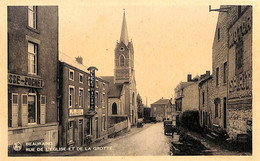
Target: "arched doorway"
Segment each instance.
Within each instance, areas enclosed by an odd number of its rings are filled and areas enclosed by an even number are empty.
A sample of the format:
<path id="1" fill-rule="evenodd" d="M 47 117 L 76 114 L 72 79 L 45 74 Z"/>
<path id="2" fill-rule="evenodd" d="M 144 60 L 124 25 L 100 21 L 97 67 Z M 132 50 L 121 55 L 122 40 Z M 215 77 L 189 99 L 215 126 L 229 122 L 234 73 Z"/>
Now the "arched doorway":
<path id="1" fill-rule="evenodd" d="M 114 102 L 112 105 L 112 114 L 117 114 L 117 104 Z"/>

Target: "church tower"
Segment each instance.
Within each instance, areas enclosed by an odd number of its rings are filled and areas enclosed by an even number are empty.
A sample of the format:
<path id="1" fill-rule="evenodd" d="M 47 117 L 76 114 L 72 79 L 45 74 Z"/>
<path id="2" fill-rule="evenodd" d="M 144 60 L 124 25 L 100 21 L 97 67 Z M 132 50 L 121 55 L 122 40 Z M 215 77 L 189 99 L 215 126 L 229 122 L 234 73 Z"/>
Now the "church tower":
<path id="1" fill-rule="evenodd" d="M 127 23 L 126 25 L 125 11 L 124 11 L 120 38 L 119 43 L 118 40 L 115 49 L 115 64 L 114 75 L 115 80 L 114 80 L 116 84 L 130 83 L 133 80 L 134 76 L 134 52 L 132 40 L 130 42 L 128 38 Z"/>

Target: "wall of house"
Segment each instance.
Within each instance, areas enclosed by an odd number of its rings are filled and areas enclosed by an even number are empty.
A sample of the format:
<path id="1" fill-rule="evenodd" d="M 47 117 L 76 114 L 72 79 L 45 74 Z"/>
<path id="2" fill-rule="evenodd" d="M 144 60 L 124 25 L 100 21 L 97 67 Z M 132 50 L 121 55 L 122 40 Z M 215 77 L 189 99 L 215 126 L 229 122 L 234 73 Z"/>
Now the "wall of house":
<path id="1" fill-rule="evenodd" d="M 190 110 L 197 110 L 198 112 L 199 106 L 199 96 L 198 83 L 196 82 L 193 83 L 187 86 L 183 89 L 182 108 L 182 112 L 184 112 Z"/>
<path id="2" fill-rule="evenodd" d="M 8 9 L 8 73 L 20 75 L 36 79 L 42 79 L 44 83 L 42 87 L 38 88 L 14 85 L 8 84 L 8 120 L 9 124 L 8 133 L 8 145 L 10 145 L 17 141 L 23 144 L 28 141 L 45 140 L 48 132 L 52 132 L 53 136 L 53 145 L 57 144 L 58 132 L 57 134 L 58 126 L 57 127 L 58 118 L 57 85 L 58 61 L 58 6 L 37 6 L 37 29 L 28 28 L 28 6 L 10 6 Z M 28 111 L 23 111 L 22 106 L 22 94 L 28 95 L 30 93 L 36 94 L 37 114 L 37 119 L 35 124 L 31 126 L 28 126 L 28 122 L 21 118 L 27 116 L 28 120 Z M 35 75 L 28 73 L 28 42 L 32 42 L 38 45 L 37 56 L 37 74 Z M 18 93 L 18 105 L 17 110 L 18 124 L 14 127 L 11 122 L 14 117 L 12 114 L 12 102 L 11 93 Z M 40 95 L 46 96 L 46 104 L 45 113 L 40 106 Z M 41 136 L 39 133 L 41 130 Z"/>
<path id="3" fill-rule="evenodd" d="M 252 130 L 252 7 L 244 8 L 245 9 L 240 18 L 237 13 L 237 7 L 233 7 L 230 12 L 230 16 L 233 18 L 231 23 L 231 27 L 229 30 L 229 38 L 241 25 L 243 34 L 240 34 L 241 41 L 243 41 L 243 49 L 242 70 L 238 71 L 236 68 L 236 45 L 239 40 L 238 36 L 236 43 L 234 43 L 235 39 L 230 37 L 229 42 L 229 53 L 228 57 L 229 63 L 229 69 L 228 67 L 229 72 L 228 77 L 229 77 L 228 96 L 228 103 L 227 107 L 228 117 L 228 124 L 227 131 L 230 137 L 236 139 L 237 134 L 250 134 L 251 136 Z"/>

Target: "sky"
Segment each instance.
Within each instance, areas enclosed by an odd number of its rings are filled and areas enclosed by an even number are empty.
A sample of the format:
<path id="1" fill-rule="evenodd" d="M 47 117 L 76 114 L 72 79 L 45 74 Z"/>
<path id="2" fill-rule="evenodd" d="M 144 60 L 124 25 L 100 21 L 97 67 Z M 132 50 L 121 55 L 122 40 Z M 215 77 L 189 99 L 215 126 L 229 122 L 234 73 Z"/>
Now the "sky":
<path id="1" fill-rule="evenodd" d="M 65 4 L 59 5 L 59 46 L 60 50 L 68 55 L 72 58 L 79 56 L 83 56 L 83 64 L 86 66 L 95 66 L 99 69 L 97 73 L 100 76 L 112 76 L 114 69 L 114 52 L 116 41 L 120 39 L 120 35 L 123 16 L 123 9 L 125 9 L 129 40 L 133 40 L 135 59 L 135 75 L 137 86 L 137 90 L 143 99 L 143 103 L 149 105 L 161 98 L 174 98 L 174 88 L 182 81 L 187 81 L 187 74 L 194 76 L 203 74 L 212 68 L 212 46 L 217 20 L 218 12 L 209 12 L 209 4 L 201 5 L 155 4 L 118 4 L 120 3 L 102 4 L 74 3 L 76 4 Z"/>

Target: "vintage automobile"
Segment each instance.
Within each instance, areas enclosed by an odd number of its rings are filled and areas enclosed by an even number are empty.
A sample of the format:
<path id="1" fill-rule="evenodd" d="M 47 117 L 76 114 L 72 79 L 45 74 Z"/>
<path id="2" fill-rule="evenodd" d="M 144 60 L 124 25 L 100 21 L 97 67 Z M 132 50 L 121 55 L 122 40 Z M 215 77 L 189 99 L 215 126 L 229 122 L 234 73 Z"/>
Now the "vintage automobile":
<path id="1" fill-rule="evenodd" d="M 169 135 L 173 136 L 175 134 L 173 133 L 177 131 L 177 130 L 175 125 L 173 124 L 174 122 L 170 120 L 165 120 L 164 123 L 164 133 L 165 135 Z"/>
<path id="2" fill-rule="evenodd" d="M 137 126 L 137 128 L 139 128 L 143 127 L 143 120 L 142 119 L 138 119 Z"/>

